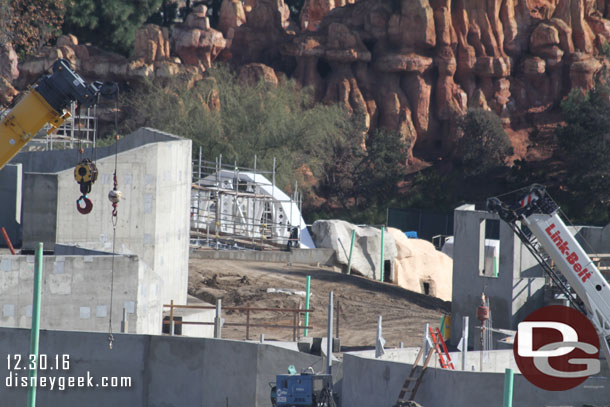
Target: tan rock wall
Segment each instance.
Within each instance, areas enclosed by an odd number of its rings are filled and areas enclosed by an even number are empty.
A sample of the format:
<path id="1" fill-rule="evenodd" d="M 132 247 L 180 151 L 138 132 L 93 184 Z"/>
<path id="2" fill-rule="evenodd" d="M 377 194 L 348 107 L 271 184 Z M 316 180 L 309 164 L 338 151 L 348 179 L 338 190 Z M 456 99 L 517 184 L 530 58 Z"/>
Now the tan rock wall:
<path id="1" fill-rule="evenodd" d="M 452 278 L 453 268 L 452 259 L 444 253 L 437 251 L 431 243 L 424 240 L 407 238 L 403 232 L 394 228 L 387 228 L 389 232 L 395 240 L 397 248 L 397 254 L 394 264 L 394 278 L 393 282 L 406 289 L 420 293 L 431 295 L 451 302 L 452 292 Z"/>

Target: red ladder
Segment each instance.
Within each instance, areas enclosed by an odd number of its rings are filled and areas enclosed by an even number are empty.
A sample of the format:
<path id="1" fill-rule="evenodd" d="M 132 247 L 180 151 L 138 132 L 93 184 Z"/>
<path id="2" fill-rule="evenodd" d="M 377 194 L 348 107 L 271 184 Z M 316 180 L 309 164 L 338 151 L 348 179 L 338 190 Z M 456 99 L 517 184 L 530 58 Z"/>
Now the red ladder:
<path id="1" fill-rule="evenodd" d="M 434 347 L 439 356 L 441 368 L 455 370 L 455 368 L 452 362 L 449 354 L 444 340 L 438 327 L 435 332 L 432 327 L 429 327 L 430 334 L 433 341 Z"/>

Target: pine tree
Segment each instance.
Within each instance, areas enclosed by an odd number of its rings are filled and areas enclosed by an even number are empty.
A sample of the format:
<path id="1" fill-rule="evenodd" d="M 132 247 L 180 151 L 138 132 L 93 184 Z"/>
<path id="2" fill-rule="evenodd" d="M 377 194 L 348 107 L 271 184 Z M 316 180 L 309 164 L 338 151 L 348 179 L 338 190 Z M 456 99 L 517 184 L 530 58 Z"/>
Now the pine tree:
<path id="1" fill-rule="evenodd" d="M 148 20 L 150 16 L 159 10 L 163 0 L 66 0 L 66 13 L 63 28 L 63 32 L 75 34 L 83 42 L 89 42 L 99 47 L 126 55 L 129 55 L 132 49 L 137 29 Z"/>

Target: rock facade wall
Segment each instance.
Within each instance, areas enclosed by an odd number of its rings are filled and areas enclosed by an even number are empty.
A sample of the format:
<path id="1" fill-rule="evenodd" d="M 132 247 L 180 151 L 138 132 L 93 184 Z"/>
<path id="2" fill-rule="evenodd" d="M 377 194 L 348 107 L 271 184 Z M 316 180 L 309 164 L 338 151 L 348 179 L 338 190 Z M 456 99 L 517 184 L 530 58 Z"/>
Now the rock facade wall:
<path id="1" fill-rule="evenodd" d="M 610 38 L 609 1 L 559 0 L 315 0 L 306 0 L 298 22 L 290 20 L 290 12 L 284 0 L 222 0 L 218 30 L 211 29 L 206 6 L 197 6 L 184 22 L 174 27 L 171 36 L 165 28 L 146 24 L 138 32 L 132 57 L 127 58 L 79 44 L 75 36 L 62 36 L 54 47 L 44 47 L 39 56 L 21 62 L 18 73 L 14 65 L 16 57 L 9 46 L 0 51 L 0 88 L 4 89 L 0 103 L 6 104 L 16 93 L 11 84 L 21 89 L 48 69 L 56 58 L 67 58 L 84 76 L 96 79 L 131 80 L 141 78 L 165 78 L 176 75 L 185 76 L 192 82 L 203 78 L 203 73 L 216 60 L 229 60 L 238 68 L 251 63 L 263 64 L 288 74 L 305 86 L 312 86 L 319 101 L 342 104 L 350 114 L 356 114 L 365 129 L 384 128 L 400 132 L 412 147 L 441 155 L 452 150 L 455 119 L 471 108 L 493 109 L 508 124 L 521 120 L 529 112 L 553 108 L 573 88 L 588 89 L 593 86 L 594 76 L 603 65 L 600 52 Z"/>
<path id="2" fill-rule="evenodd" d="M 284 54 L 294 56 L 297 62 L 295 76 L 302 84 L 314 86 L 322 99 L 341 103 L 350 111 L 363 113 L 365 123 L 371 128 L 382 127 L 400 131 L 404 137 L 423 147 L 451 148 L 451 143 L 438 138 L 446 137 L 454 117 L 463 114 L 470 107 L 493 109 L 508 123 L 529 109 L 556 104 L 572 88 L 589 89 L 593 84 L 593 76 L 602 66 L 595 57 L 600 46 L 610 37 L 610 23 L 606 1 L 590 2 L 566 0 L 494 0 L 483 2 L 476 0 L 361 0 L 338 9 L 335 0 L 307 0 L 301 18 L 302 33 L 295 36 L 282 48 Z"/>

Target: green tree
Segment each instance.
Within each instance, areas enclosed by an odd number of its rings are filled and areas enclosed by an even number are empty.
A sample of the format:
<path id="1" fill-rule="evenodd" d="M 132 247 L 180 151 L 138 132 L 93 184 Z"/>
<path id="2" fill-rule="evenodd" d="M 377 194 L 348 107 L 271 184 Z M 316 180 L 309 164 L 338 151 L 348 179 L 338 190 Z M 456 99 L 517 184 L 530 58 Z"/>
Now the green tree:
<path id="1" fill-rule="evenodd" d="M 73 33 L 83 42 L 89 42 L 99 47 L 126 55 L 129 55 L 132 49 L 136 31 L 152 15 L 159 10 L 163 0 L 65 0 L 67 8 L 63 28 L 64 33 Z"/>
<path id="2" fill-rule="evenodd" d="M 271 170 L 275 156 L 277 172 L 276 181 L 282 187 L 290 186 L 301 177 L 298 169 L 307 168 L 317 178 L 322 177 L 328 162 L 332 161 L 337 144 L 347 142 L 354 133 L 354 126 L 348 116 L 340 107 L 313 103 L 313 98 L 309 89 L 301 89 L 291 80 L 276 86 L 263 82 L 251 85 L 242 84 L 226 66 L 217 65 L 208 71 L 209 77 L 189 88 L 178 79 L 172 79 L 165 87 L 148 81 L 134 89 L 123 101 L 127 118 L 122 131 L 128 132 L 145 125 L 193 139 L 195 152 L 201 146 L 208 160 L 223 153 L 223 161 L 230 162 L 236 161 L 239 166 L 252 167 L 253 156 L 257 154 L 257 166 Z M 210 109 L 216 99 L 220 101 L 220 110 Z M 304 191 L 311 194 L 315 191 Z"/>
<path id="3" fill-rule="evenodd" d="M 380 129 L 370 133 L 365 151 L 359 142 L 360 137 L 353 137 L 345 142 L 340 142 L 333 146 L 332 160 L 327 162 L 324 174 L 319 183 L 318 190 L 323 197 L 327 198 L 326 211 L 337 213 L 337 208 L 341 207 L 340 216 L 357 223 L 383 223 L 385 218 L 386 210 L 392 200 L 397 197 L 399 184 L 405 177 L 408 146 L 399 133 Z M 362 134 L 362 128 L 358 134 Z"/>
<path id="4" fill-rule="evenodd" d="M 365 154 L 357 169 L 358 193 L 367 203 L 384 204 L 398 193 L 398 183 L 403 180 L 406 173 L 406 165 L 407 153 L 410 147 L 404 140 L 400 133 L 383 129 L 377 129 L 369 135 Z"/>
<path id="5" fill-rule="evenodd" d="M 566 125 L 558 128 L 556 132 L 559 148 L 559 153 L 566 166 L 565 187 L 567 193 L 562 199 L 567 206 L 568 212 L 579 222 L 602 224 L 608 223 L 610 206 L 610 143 L 610 103 L 608 96 L 610 89 L 607 80 L 600 80 L 592 90 L 585 94 L 578 90 L 572 91 L 561 106 Z"/>
<path id="6" fill-rule="evenodd" d="M 500 118 L 493 112 L 481 109 L 470 109 L 464 117 L 459 121 L 458 126 L 463 133 L 458 143 L 459 158 L 465 175 L 472 176 L 476 176 L 484 174 L 497 167 L 503 167 L 507 158 L 513 154 L 513 150 L 512 145 L 502 125 Z"/>

